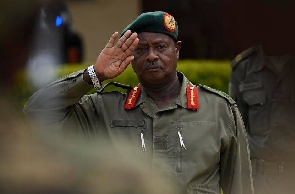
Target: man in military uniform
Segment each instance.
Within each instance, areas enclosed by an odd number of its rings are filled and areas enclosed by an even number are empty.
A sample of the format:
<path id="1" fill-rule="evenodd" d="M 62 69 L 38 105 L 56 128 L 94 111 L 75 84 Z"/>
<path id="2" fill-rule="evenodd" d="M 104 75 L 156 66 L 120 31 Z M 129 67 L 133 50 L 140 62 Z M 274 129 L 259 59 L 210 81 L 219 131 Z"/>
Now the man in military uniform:
<path id="1" fill-rule="evenodd" d="M 205 86 L 195 86 L 180 72 L 176 70 L 181 43 L 178 39 L 178 26 L 173 16 L 165 12 L 157 11 L 142 14 L 126 27 L 121 34 L 117 43 L 118 32 L 114 33 L 107 44 L 98 57 L 95 64 L 84 70 L 78 71 L 56 81 L 35 93 L 25 105 L 24 112 L 29 118 L 45 126 L 70 132 L 81 131 L 90 139 L 102 138 L 116 144 L 122 140 L 127 140 L 134 148 L 134 152 L 155 171 L 158 158 L 165 158 L 169 167 L 162 172 L 178 179 L 181 186 L 185 189 L 185 193 L 218 193 L 222 190 L 226 194 L 248 194 L 253 192 L 248 144 L 245 129 L 239 112 L 234 101 L 225 94 Z M 100 82 L 119 76 L 126 68 L 130 62 L 140 82 L 137 86 L 130 88 L 126 94 L 116 91 L 104 93 Z M 97 89 L 97 93 L 86 95 L 93 87 Z"/>
<path id="2" fill-rule="evenodd" d="M 287 42 L 280 39 L 270 39 L 262 45 L 252 47 L 239 54 L 232 63 L 232 71 L 229 94 L 236 100 L 238 107 L 242 114 L 248 134 L 251 153 L 251 159 L 253 170 L 254 188 L 256 194 L 280 194 L 278 193 L 290 194 L 295 192 L 295 180 L 294 176 L 295 172 L 295 129 L 294 125 L 295 113 L 295 57 Z"/>

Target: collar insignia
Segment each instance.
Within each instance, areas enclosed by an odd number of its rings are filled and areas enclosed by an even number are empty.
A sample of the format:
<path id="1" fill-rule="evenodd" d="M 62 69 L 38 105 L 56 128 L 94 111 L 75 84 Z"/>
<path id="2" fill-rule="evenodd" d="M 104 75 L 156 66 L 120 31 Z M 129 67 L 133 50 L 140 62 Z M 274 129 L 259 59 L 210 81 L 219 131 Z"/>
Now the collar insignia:
<path id="1" fill-rule="evenodd" d="M 133 88 L 129 94 L 127 99 L 125 103 L 124 109 L 126 110 L 134 108 L 137 101 L 139 95 L 141 91 L 140 87 L 138 86 L 137 86 Z"/>
<path id="2" fill-rule="evenodd" d="M 164 26 L 166 29 L 167 30 L 170 32 L 174 32 L 176 28 L 176 22 L 173 16 L 167 13 L 166 13 L 163 18 L 164 22 Z"/>
<path id="3" fill-rule="evenodd" d="M 186 89 L 187 97 L 187 108 L 191 110 L 197 110 L 199 108 L 198 99 L 198 91 L 196 87 L 194 85 L 190 84 L 191 85 L 188 85 Z"/>
<path id="4" fill-rule="evenodd" d="M 186 89 L 187 97 L 187 108 L 191 110 L 196 110 L 199 108 L 198 97 L 198 91 L 196 87 L 194 85 L 190 84 L 191 85 L 188 85 Z M 141 90 L 139 86 L 137 86 L 133 88 L 129 94 L 127 99 L 125 103 L 124 109 L 127 110 L 134 108 L 138 98 L 141 92 Z"/>

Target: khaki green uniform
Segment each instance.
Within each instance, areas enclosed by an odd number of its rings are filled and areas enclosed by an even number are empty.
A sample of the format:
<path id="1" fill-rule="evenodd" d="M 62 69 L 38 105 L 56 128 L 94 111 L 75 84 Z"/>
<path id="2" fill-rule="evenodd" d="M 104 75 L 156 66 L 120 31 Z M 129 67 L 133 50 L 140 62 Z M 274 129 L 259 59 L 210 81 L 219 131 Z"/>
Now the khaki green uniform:
<path id="1" fill-rule="evenodd" d="M 245 124 L 249 139 L 253 169 L 254 187 L 256 194 L 272 193 L 273 194 L 290 194 L 295 192 L 295 111 L 295 60 L 294 56 L 290 58 L 280 71 L 278 69 L 266 55 L 262 46 L 255 46 L 238 55 L 232 63 L 232 72 L 230 84 L 230 94 L 237 103 L 239 109 L 242 114 Z"/>
<path id="2" fill-rule="evenodd" d="M 71 131 L 82 131 L 87 137 L 94 139 L 99 136 L 109 140 L 114 143 L 126 139 L 143 158 L 151 164 L 152 169 L 158 156 L 166 158 L 169 165 L 168 172 L 173 176 L 177 178 L 179 183 L 185 187 L 186 193 L 217 194 L 222 189 L 225 194 L 248 194 L 253 192 L 251 173 L 251 169 L 248 144 L 245 129 L 242 122 L 241 117 L 233 100 L 227 95 L 204 86 L 197 86 L 197 94 L 193 97 L 198 103 L 199 108 L 195 110 L 187 108 L 187 87 L 191 84 L 183 74 L 178 73 L 179 79 L 183 82 L 180 94 L 176 100 L 165 108 L 159 109 L 156 105 L 147 95 L 140 84 L 141 92 L 135 101 L 134 107 L 126 110 L 124 108 L 129 93 L 123 94 L 117 91 L 84 95 L 93 87 L 83 81 L 83 71 L 78 71 L 53 83 L 47 87 L 35 93 L 29 100 L 25 106 L 24 112 L 30 118 L 44 125 L 53 126 L 57 129 Z"/>

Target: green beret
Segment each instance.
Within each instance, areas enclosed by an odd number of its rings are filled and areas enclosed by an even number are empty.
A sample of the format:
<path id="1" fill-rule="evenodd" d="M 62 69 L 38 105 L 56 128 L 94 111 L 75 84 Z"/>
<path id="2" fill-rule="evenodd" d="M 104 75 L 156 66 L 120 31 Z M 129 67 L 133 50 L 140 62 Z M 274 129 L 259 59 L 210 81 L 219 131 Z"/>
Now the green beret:
<path id="1" fill-rule="evenodd" d="M 161 11 L 156 11 L 152 12 L 147 12 L 143 13 L 140 15 L 122 31 L 120 37 L 128 30 L 139 33 L 142 32 L 149 32 L 162 33 L 167 35 L 171 37 L 175 40 L 177 40 L 178 34 L 178 26 L 173 16 L 168 13 Z"/>

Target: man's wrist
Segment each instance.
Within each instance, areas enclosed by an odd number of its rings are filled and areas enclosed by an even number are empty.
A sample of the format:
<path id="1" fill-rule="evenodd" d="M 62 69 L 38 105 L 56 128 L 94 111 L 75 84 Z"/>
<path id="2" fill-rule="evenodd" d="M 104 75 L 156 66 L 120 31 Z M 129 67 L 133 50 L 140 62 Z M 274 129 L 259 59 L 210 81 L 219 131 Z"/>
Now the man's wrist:
<path id="1" fill-rule="evenodd" d="M 91 79 L 87 70 L 88 69 L 85 69 L 83 75 L 83 80 L 90 85 L 93 85 Z"/>
<path id="2" fill-rule="evenodd" d="M 101 84 L 97 76 L 93 65 L 89 66 L 86 71 L 85 73 L 84 71 L 84 78 L 83 76 L 84 81 L 86 81 L 88 83 L 92 84 L 96 90 L 99 90 L 101 88 Z"/>

